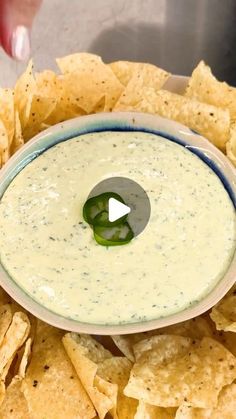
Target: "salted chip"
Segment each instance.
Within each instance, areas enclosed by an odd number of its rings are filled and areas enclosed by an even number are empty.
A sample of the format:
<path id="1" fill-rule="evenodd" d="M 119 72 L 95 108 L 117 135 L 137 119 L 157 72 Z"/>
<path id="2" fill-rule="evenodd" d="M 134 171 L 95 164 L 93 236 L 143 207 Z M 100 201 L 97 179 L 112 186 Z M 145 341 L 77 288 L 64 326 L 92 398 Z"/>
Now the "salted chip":
<path id="1" fill-rule="evenodd" d="M 5 335 L 0 348 L 0 376 L 3 372 L 6 376 L 6 369 L 4 369 L 9 362 L 14 356 L 17 351 L 23 344 L 27 338 L 30 330 L 30 325 L 29 320 L 26 314 L 21 312 L 17 312 L 13 315 L 12 322 Z"/>
<path id="2" fill-rule="evenodd" d="M 98 365 L 97 375 L 109 383 L 115 384 L 118 386 L 117 403 L 116 409 L 113 409 L 113 418 L 117 415 L 119 419 L 125 419 L 129 418 L 134 417 L 138 405 L 137 400 L 125 396 L 123 391 L 128 382 L 132 365 L 132 364 L 127 358 L 123 357 L 113 357 L 105 360 Z"/>
<path id="3" fill-rule="evenodd" d="M 164 419 L 173 419 L 175 418 L 176 408 L 165 408 L 148 404 L 142 401 L 139 401 L 139 403 L 134 419 L 159 419 L 157 418 Z"/>
<path id="4" fill-rule="evenodd" d="M 12 301 L 11 300 L 10 296 L 6 293 L 4 289 L 0 287 L 0 305 L 8 304 Z"/>
<path id="5" fill-rule="evenodd" d="M 71 93 L 67 85 L 67 81 L 64 76 L 56 76 L 53 82 L 54 90 L 53 96 L 56 100 L 56 105 L 50 114 L 44 122 L 46 124 L 49 126 L 79 116 L 85 115 L 87 113 L 79 106 L 78 101 Z"/>
<path id="6" fill-rule="evenodd" d="M 216 79 L 212 73 L 210 67 L 205 64 L 202 60 L 194 70 L 189 80 L 188 85 L 186 92 L 186 96 L 191 98 L 195 98 L 201 102 L 207 103 L 213 105 L 217 107 L 228 109 L 232 120 L 236 120 L 236 88 L 230 86 L 225 82 L 221 82 Z"/>
<path id="7" fill-rule="evenodd" d="M 226 144 L 226 152 L 227 156 L 230 160 L 233 165 L 236 166 L 236 123 L 235 123 L 231 125 L 229 141 Z"/>
<path id="8" fill-rule="evenodd" d="M 15 375 L 20 376 L 18 377 L 24 378 L 25 376 L 27 366 L 29 362 L 29 360 L 31 353 L 32 339 L 30 338 L 28 338 L 24 345 L 17 354 L 17 361 L 15 367 Z"/>
<path id="9" fill-rule="evenodd" d="M 132 78 L 143 78 L 143 82 L 146 87 L 152 87 L 156 90 L 159 90 L 164 84 L 167 80 L 170 74 L 164 70 L 154 65 L 147 63 L 141 63 L 126 61 L 117 61 L 109 64 L 109 66 L 112 70 L 121 83 L 126 87 Z"/>
<path id="10" fill-rule="evenodd" d="M 15 114 L 15 124 L 13 140 L 11 146 L 10 152 L 13 154 L 21 148 L 24 144 L 24 139 L 23 137 L 21 125 L 18 111 L 16 111 Z"/>
<path id="11" fill-rule="evenodd" d="M 175 419 L 236 419 L 236 384 L 232 384 L 224 387 L 219 395 L 217 406 L 212 409 L 208 409 L 194 408 L 185 405 L 179 407 L 176 414 Z"/>
<path id="12" fill-rule="evenodd" d="M 0 121 L 0 151 L 1 163 L 0 168 L 7 162 L 10 157 L 10 143 L 8 138 L 8 134 L 5 126 L 1 120 Z"/>
<path id="13" fill-rule="evenodd" d="M 41 124 L 45 121 L 56 107 L 56 100 L 51 97 L 43 96 L 40 94 L 33 94 L 30 104 L 30 109 L 28 113 L 28 118 L 23 130 L 23 135 L 25 142 L 40 132 L 40 128 Z"/>
<path id="14" fill-rule="evenodd" d="M 129 359 L 134 362 L 135 358 L 133 350 L 133 346 L 139 342 L 150 337 L 157 335 L 161 335 L 165 334 L 170 335 L 177 335 L 194 339 L 200 339 L 206 336 L 213 337 L 214 335 L 212 328 L 205 318 L 199 316 L 193 319 L 188 320 L 177 324 L 146 332 L 127 335 L 111 336 L 114 342 L 122 353 Z"/>
<path id="15" fill-rule="evenodd" d="M 11 308 L 9 304 L 5 304 L 0 306 L 0 347 L 4 339 L 4 337 L 11 323 L 12 319 L 12 315 Z"/>
<path id="16" fill-rule="evenodd" d="M 23 131 L 28 121 L 30 111 L 32 98 L 36 91 L 36 83 L 33 72 L 33 62 L 34 61 L 30 60 L 27 67 L 25 72 L 21 76 L 18 80 L 15 86 L 14 93 L 14 98 L 16 110 L 18 111 L 21 124 Z"/>
<path id="17" fill-rule="evenodd" d="M 57 63 L 64 76 L 63 81 L 66 90 L 83 110 L 87 113 L 94 113 L 94 110 L 99 102 L 104 98 L 105 102 L 103 111 L 111 111 L 123 91 L 124 87 L 119 81 L 109 66 L 103 63 L 101 57 L 91 54 L 83 53 L 80 53 L 57 59 Z"/>
<path id="18" fill-rule="evenodd" d="M 220 149 L 225 150 L 225 146 L 230 134 L 230 118 L 229 111 L 196 101 L 165 90 L 154 91 L 154 89 L 149 88 L 142 91 L 142 97 L 140 100 L 139 95 L 135 90 L 133 94 L 131 90 L 125 98 L 121 96 L 114 109 L 114 111 L 136 111 L 157 114 L 163 117 L 174 120 L 183 124 L 195 131 L 204 136 Z"/>
<path id="19" fill-rule="evenodd" d="M 62 340 L 67 353 L 82 383 L 94 405 L 99 417 L 100 418 L 104 418 L 109 411 L 113 412 L 116 408 L 118 388 L 117 384 L 112 384 L 105 380 L 97 374 L 98 370 L 98 365 L 104 361 L 112 358 L 112 354 L 96 341 L 88 335 L 81 335 L 73 333 L 67 333 Z"/>
<path id="20" fill-rule="evenodd" d="M 7 419 L 11 418 L 18 419 L 30 419 L 31 417 L 29 414 L 28 405 L 24 396 L 21 390 L 22 379 L 20 377 L 16 376 L 7 388 L 4 399 L 0 407 L 0 415 L 1 419 Z"/>
<path id="21" fill-rule="evenodd" d="M 14 133 L 14 112 L 15 114 L 14 105 L 14 91 L 11 89 L 1 89 L 0 87 L 0 118 L 2 121 L 7 131 L 9 144 L 11 145 Z"/>
<path id="22" fill-rule="evenodd" d="M 165 407 L 174 407 L 184 404 L 192 407 L 207 408 L 211 408 L 216 405 L 219 393 L 224 386 L 232 383 L 236 376 L 236 358 L 225 348 L 218 342 L 210 338 L 203 338 L 200 342 L 187 338 L 176 336 L 161 335 L 163 336 L 155 336 L 151 338 L 140 342 L 134 346 L 134 350 L 136 361 L 132 369 L 129 382 L 124 391 L 127 396 L 141 399 L 147 403 L 154 405 Z"/>
<path id="23" fill-rule="evenodd" d="M 215 306 L 213 308 L 210 314 L 211 319 L 215 322 L 217 330 L 223 330 L 227 332 L 232 332 L 236 333 L 236 285 L 234 285 L 234 286 L 219 303 Z"/>
<path id="24" fill-rule="evenodd" d="M 95 417 L 95 412 L 93 406 L 80 382 L 72 365 L 63 347 L 61 340 L 64 332 L 39 321 L 37 325 L 35 340 L 32 350 L 32 356 L 31 361 L 27 369 L 25 377 L 22 382 L 22 390 L 27 402 L 31 419 L 37 419 L 40 417 L 50 419 L 78 418 L 89 419 Z"/>
<path id="25" fill-rule="evenodd" d="M 230 332 L 224 332 L 220 331 L 219 333 L 218 331 L 218 340 L 236 357 L 236 333 Z"/>
<path id="26" fill-rule="evenodd" d="M 4 399 L 5 395 L 5 385 L 3 381 L 1 379 L 0 384 L 0 407 Z"/>

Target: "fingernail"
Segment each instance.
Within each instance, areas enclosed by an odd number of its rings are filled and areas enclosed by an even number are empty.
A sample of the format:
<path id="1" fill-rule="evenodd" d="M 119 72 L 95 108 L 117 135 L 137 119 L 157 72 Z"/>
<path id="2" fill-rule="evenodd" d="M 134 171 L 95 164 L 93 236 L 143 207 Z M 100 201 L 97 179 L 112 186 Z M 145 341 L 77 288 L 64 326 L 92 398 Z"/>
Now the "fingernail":
<path id="1" fill-rule="evenodd" d="M 11 43 L 12 55 L 16 60 L 24 61 L 28 59 L 30 55 L 30 35 L 29 30 L 27 27 L 23 26 L 17 26 L 12 35 Z"/>

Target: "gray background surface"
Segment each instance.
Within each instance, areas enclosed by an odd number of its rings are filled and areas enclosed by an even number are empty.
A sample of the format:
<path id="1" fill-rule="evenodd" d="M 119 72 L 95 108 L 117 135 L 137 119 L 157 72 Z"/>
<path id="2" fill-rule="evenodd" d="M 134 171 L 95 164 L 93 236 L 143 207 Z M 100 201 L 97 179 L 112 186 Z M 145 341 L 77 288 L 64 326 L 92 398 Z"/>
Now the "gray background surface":
<path id="1" fill-rule="evenodd" d="M 102 55 L 105 61 L 120 59 L 126 59 L 152 62 L 174 73 L 188 75 L 201 58 L 205 59 L 212 67 L 214 72 L 218 77 L 236 85 L 236 0 L 45 0 L 40 13 L 35 22 L 32 37 L 32 53 L 37 69 L 55 68 L 54 58 L 59 56 L 78 51 L 88 51 L 97 53 Z M 1 52 L 0 57 L 0 86 L 11 86 L 25 65 L 13 62 Z"/>

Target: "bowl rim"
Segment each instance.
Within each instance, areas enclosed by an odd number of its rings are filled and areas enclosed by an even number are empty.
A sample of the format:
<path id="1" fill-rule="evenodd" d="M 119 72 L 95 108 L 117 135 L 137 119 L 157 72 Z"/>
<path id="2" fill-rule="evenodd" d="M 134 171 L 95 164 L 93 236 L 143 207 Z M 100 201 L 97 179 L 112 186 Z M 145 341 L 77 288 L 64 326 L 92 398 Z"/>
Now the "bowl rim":
<path id="1" fill-rule="evenodd" d="M 86 133 L 117 130 L 150 132 L 160 135 L 169 140 L 177 142 L 196 154 L 200 154 L 202 159 L 209 163 L 213 162 L 213 169 L 223 174 L 223 178 L 227 180 L 227 185 L 224 185 L 230 194 L 236 207 L 236 170 L 224 154 L 207 140 L 187 127 L 174 121 L 154 115 L 140 113 L 114 112 L 78 117 L 56 125 L 42 132 L 25 144 L 7 163 L 0 172 L 0 199 L 13 179 L 30 161 L 49 148 L 58 143 Z M 165 317 L 142 322 L 113 325 L 86 323 L 67 318 L 49 310 L 36 301 L 13 280 L 0 263 L 0 284 L 10 296 L 31 313 L 45 322 L 62 329 L 95 335 L 112 335 L 142 332 L 159 328 L 184 321 L 197 316 L 205 312 L 218 302 L 234 284 L 236 275 L 236 250 L 228 270 L 212 291 L 204 298 L 196 304 L 181 311 Z"/>

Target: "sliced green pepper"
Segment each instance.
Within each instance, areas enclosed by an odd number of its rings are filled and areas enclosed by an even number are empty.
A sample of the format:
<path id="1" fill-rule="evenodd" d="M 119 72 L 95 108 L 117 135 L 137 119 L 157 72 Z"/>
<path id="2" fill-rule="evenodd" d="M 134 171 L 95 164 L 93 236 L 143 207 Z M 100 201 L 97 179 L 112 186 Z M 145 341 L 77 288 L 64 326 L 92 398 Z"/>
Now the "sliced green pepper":
<path id="1" fill-rule="evenodd" d="M 122 224 L 122 223 L 126 221 L 127 217 L 127 215 L 124 216 L 120 218 L 113 222 L 110 222 L 109 219 L 109 214 L 107 211 L 103 211 L 96 215 L 95 219 L 94 217 L 93 225 L 96 226 L 107 227 L 111 227 Z"/>
<path id="2" fill-rule="evenodd" d="M 108 223 L 104 224 L 105 220 L 105 215 L 104 213 L 101 217 L 101 222 L 99 217 L 96 222 L 95 219 L 96 217 L 103 212 L 107 212 L 108 215 L 109 198 L 113 198 L 123 203 L 124 203 L 123 199 L 116 193 L 110 192 L 106 192 L 96 196 L 88 199 L 84 205 L 83 210 L 83 217 L 85 221 L 92 225 L 96 224 L 99 222 L 104 223 L 99 225 L 115 225 L 115 224 L 109 222 L 108 217 L 107 216 Z"/>
<path id="3" fill-rule="evenodd" d="M 125 244 L 129 243 L 133 238 L 134 236 L 133 232 L 130 226 L 127 222 L 124 222 L 119 225 L 112 227 L 104 227 L 96 225 L 94 225 L 94 237 L 98 244 L 105 246 L 113 246 Z"/>

